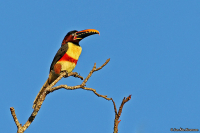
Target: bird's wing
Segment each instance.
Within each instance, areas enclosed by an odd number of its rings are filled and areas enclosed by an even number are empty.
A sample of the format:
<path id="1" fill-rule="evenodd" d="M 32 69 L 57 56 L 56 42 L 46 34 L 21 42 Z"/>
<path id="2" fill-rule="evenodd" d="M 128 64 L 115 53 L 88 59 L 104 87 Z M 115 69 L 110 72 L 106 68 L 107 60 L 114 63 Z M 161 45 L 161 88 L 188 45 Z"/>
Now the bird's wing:
<path id="1" fill-rule="evenodd" d="M 53 70 L 54 66 L 62 57 L 67 51 L 68 49 L 68 43 L 63 45 L 62 45 L 58 51 L 57 52 L 52 62 L 50 67 L 50 71 Z"/>

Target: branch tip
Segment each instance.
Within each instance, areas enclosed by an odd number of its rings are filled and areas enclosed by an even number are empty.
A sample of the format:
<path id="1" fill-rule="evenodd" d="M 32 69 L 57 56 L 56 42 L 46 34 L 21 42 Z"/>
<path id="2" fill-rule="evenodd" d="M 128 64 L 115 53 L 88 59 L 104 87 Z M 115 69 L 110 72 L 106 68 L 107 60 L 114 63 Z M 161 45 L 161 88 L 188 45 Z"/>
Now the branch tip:
<path id="1" fill-rule="evenodd" d="M 14 111 L 14 108 L 12 107 L 10 107 L 10 111 Z"/>
<path id="2" fill-rule="evenodd" d="M 132 95 L 130 95 L 126 98 L 128 98 L 128 100 L 130 100 Z"/>

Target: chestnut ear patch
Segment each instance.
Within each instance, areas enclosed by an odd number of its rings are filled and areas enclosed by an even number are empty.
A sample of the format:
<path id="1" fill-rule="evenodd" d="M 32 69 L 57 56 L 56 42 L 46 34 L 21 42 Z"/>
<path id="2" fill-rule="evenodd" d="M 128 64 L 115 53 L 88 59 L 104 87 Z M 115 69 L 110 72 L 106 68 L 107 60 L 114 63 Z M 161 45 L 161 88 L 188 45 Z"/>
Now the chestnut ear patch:
<path id="1" fill-rule="evenodd" d="M 54 66 L 54 70 L 56 74 L 60 74 L 61 70 L 61 66 L 62 68 L 61 64 L 57 63 L 59 64 L 55 64 Z"/>

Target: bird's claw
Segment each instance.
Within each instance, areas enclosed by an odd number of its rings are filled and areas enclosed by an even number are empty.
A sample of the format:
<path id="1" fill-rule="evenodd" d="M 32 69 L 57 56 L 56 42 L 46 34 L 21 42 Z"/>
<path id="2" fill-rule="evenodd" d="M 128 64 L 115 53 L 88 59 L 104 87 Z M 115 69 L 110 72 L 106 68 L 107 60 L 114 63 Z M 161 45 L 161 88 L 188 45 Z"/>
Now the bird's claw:
<path id="1" fill-rule="evenodd" d="M 60 72 L 66 72 L 66 75 L 62 76 L 65 78 L 68 77 L 68 73 L 67 70 L 64 70 Z"/>

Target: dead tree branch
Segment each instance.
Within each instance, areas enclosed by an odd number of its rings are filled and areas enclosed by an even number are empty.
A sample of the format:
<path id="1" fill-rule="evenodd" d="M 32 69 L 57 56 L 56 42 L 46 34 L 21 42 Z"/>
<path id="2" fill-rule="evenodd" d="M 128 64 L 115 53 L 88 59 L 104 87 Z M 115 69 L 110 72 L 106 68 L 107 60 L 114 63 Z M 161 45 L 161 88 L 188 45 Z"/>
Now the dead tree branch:
<path id="1" fill-rule="evenodd" d="M 59 89 L 62 88 L 68 89 L 72 90 L 80 88 L 83 89 L 92 91 L 99 97 L 105 98 L 107 100 L 111 100 L 111 98 L 107 98 L 107 96 L 105 95 L 101 95 L 97 93 L 95 89 L 91 88 L 89 88 L 85 87 L 86 83 L 89 79 L 93 73 L 94 72 L 99 70 L 103 68 L 110 60 L 111 59 L 107 59 L 106 61 L 101 67 L 97 68 L 96 67 L 96 63 L 95 63 L 93 68 L 85 79 L 83 80 L 83 77 L 78 74 L 79 73 L 73 72 L 70 73 L 62 72 L 60 75 L 54 82 L 49 85 L 41 95 L 39 98 L 38 102 L 37 102 L 31 115 L 25 124 L 22 127 L 22 124 L 20 124 L 15 113 L 15 109 L 12 107 L 10 108 L 11 114 L 13 117 L 14 121 L 17 126 L 17 133 L 24 133 L 24 131 L 28 128 L 35 118 L 42 105 L 42 104 L 46 97 L 49 93 Z M 55 87 L 53 87 L 58 81 L 64 77 L 70 77 L 68 76 L 73 76 L 82 79 L 83 81 L 81 85 L 73 86 L 62 85 Z"/>
<path id="2" fill-rule="evenodd" d="M 101 97 L 107 100 L 112 100 L 114 107 L 115 114 L 114 127 L 114 133 L 118 133 L 118 129 L 119 119 L 121 115 L 123 106 L 127 102 L 131 99 L 131 95 L 130 95 L 126 98 L 124 97 L 118 112 L 114 101 L 112 98 L 108 98 L 107 95 L 102 95 L 96 92 L 96 90 L 92 88 L 85 87 L 87 82 L 94 72 L 99 70 L 103 68 L 110 60 L 111 59 L 107 59 L 105 63 L 101 66 L 98 68 L 96 68 L 96 62 L 94 65 L 92 69 L 89 73 L 88 75 L 85 79 L 77 73 L 75 72 L 68 73 L 64 71 L 65 72 L 62 72 L 58 78 L 52 83 L 43 91 L 34 107 L 34 109 L 31 115 L 27 121 L 23 126 L 19 122 L 15 113 L 15 109 L 12 107 L 10 108 L 11 114 L 17 127 L 17 133 L 24 133 L 24 131 L 28 128 L 35 118 L 43 103 L 46 97 L 49 93 L 53 92 L 62 88 L 64 88 L 68 90 L 82 89 L 91 91 L 99 97 Z M 58 81 L 64 77 L 69 77 L 72 76 L 82 79 L 83 81 L 80 85 L 72 86 L 65 85 L 61 85 L 54 87 L 53 87 Z"/>
<path id="3" fill-rule="evenodd" d="M 125 96 L 119 108 L 119 110 L 117 114 L 117 109 L 114 101 L 111 97 L 112 102 L 113 102 L 115 114 L 114 127 L 114 133 L 118 133 L 118 125 L 121 120 L 119 120 L 119 119 L 121 115 L 124 104 L 130 100 L 131 99 L 131 95 L 130 95 L 126 98 Z"/>

